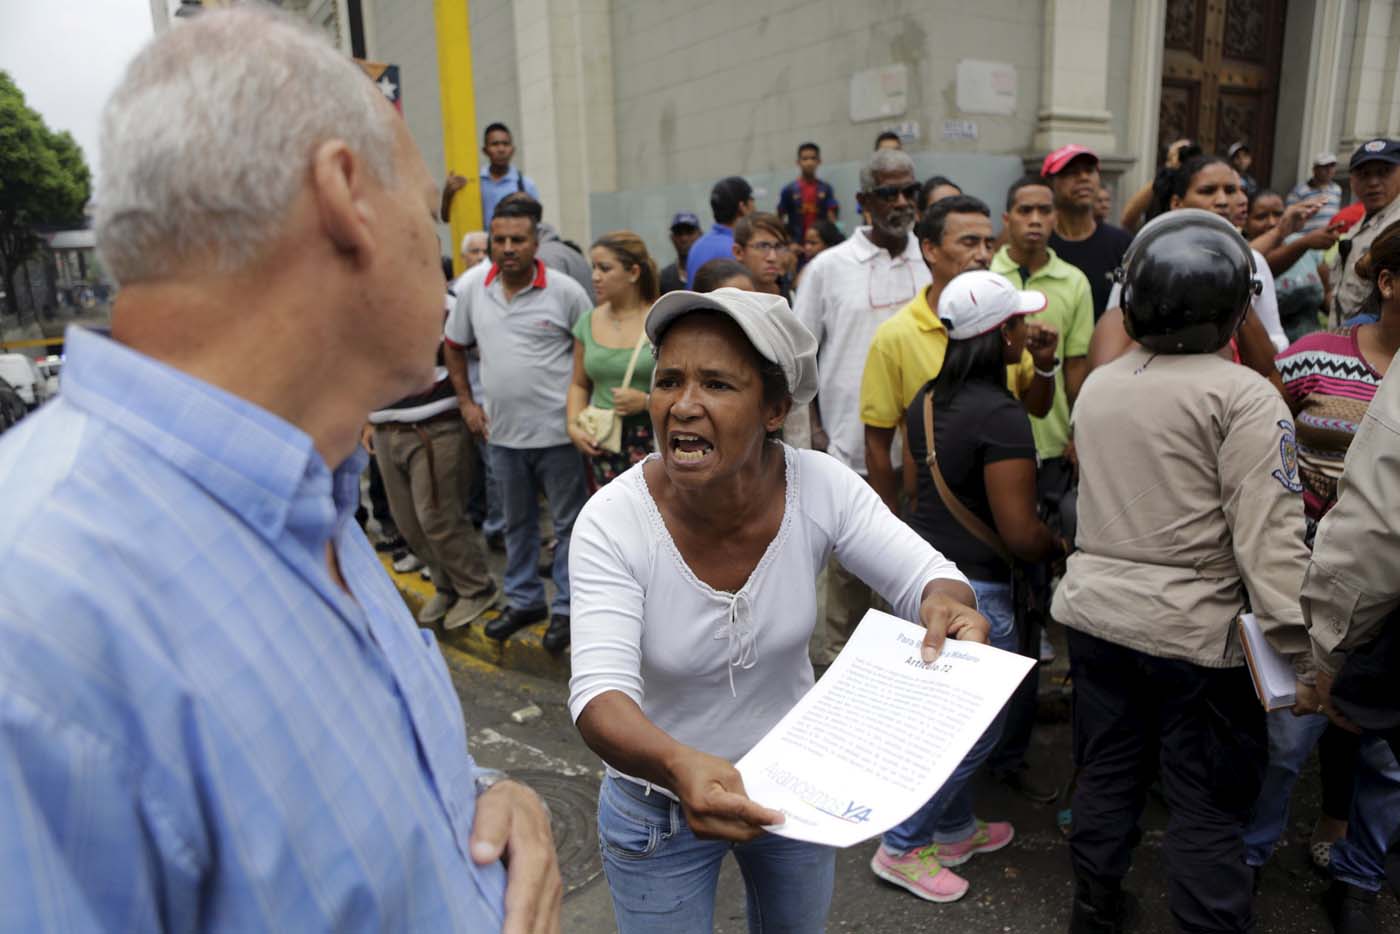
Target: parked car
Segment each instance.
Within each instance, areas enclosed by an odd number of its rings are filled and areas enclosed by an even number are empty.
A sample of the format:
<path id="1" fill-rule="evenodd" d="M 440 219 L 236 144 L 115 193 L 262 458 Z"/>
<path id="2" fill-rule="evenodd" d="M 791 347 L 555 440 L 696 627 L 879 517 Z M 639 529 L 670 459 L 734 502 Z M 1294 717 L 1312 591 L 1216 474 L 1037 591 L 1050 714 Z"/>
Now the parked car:
<path id="1" fill-rule="evenodd" d="M 28 412 L 28 408 L 19 394 L 9 383 L 0 378 L 0 433 L 4 432 L 23 418 Z"/>
<path id="2" fill-rule="evenodd" d="M 44 378 L 33 361 L 27 356 L 17 353 L 0 354 L 0 379 L 13 388 L 28 409 L 33 409 L 46 399 Z"/>

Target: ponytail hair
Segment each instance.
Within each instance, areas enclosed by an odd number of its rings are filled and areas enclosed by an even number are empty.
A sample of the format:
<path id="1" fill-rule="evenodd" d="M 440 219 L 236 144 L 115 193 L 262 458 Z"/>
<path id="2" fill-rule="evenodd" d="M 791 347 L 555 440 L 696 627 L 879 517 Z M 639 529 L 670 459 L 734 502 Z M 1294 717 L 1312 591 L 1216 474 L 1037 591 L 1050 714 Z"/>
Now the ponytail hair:
<path id="1" fill-rule="evenodd" d="M 1389 271 L 1395 274 L 1400 274 L 1400 220 L 1386 227 L 1371 244 L 1369 250 L 1357 260 L 1354 267 L 1358 276 L 1365 280 L 1375 283 L 1381 271 Z"/>
<path id="2" fill-rule="evenodd" d="M 643 303 L 648 306 L 656 301 L 660 294 L 658 269 L 654 261 L 650 256 L 644 241 L 635 233 L 629 230 L 619 230 L 604 234 L 592 246 L 605 248 L 614 254 L 625 268 L 638 267 L 640 271 L 637 283 Z"/>

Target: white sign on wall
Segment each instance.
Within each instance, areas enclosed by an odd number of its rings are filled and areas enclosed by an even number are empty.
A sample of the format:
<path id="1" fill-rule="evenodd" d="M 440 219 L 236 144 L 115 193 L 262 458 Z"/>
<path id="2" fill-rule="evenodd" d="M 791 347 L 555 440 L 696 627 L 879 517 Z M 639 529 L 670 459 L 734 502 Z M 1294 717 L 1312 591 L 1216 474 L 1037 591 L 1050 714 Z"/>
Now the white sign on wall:
<path id="1" fill-rule="evenodd" d="M 908 93 L 908 66 L 903 64 L 895 64 L 866 70 L 852 75 L 850 83 L 850 118 L 854 123 L 903 115 L 907 109 Z"/>
<path id="2" fill-rule="evenodd" d="M 1014 64 L 974 60 L 962 60 L 957 65 L 956 99 L 957 109 L 965 113 L 995 115 L 1013 115 L 1016 109 L 1017 93 L 1017 74 Z"/>

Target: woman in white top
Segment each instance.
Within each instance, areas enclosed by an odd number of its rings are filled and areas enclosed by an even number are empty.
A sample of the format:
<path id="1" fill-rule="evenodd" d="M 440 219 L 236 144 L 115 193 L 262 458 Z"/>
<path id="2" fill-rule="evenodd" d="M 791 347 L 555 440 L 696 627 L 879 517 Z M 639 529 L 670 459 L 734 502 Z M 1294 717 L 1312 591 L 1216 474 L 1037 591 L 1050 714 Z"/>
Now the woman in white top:
<path id="1" fill-rule="evenodd" d="M 1280 322 L 1274 279 L 1265 259 L 1258 251 L 1251 250 L 1254 257 L 1254 277 L 1259 283 L 1259 290 L 1252 302 L 1252 310 L 1241 325 L 1234 352 L 1237 359 L 1269 378 L 1274 371 L 1273 355 L 1287 347 L 1289 342 Z M 1176 172 L 1169 209 L 1196 208 L 1212 212 L 1232 222 L 1236 199 L 1241 190 L 1239 175 L 1223 157 L 1202 155 L 1188 161 Z M 1134 343 L 1123 328 L 1120 304 L 1121 285 L 1115 284 L 1109 296 L 1107 310 L 1096 325 L 1088 356 L 1090 371 L 1126 353 Z"/>
<path id="2" fill-rule="evenodd" d="M 650 411 L 661 450 L 595 494 L 579 516 L 571 545 L 573 652 L 570 708 L 584 741 L 609 765 L 599 804 L 599 830 L 619 931 L 686 934 L 712 931 L 716 880 L 725 853 L 733 851 L 747 882 L 750 930 L 823 931 L 835 868 L 832 849 L 764 833 L 783 816 L 748 798 L 734 765 L 814 683 L 806 647 L 816 619 L 815 577 L 831 554 L 883 595 L 897 615 L 926 625 L 925 658 L 933 658 L 945 636 L 987 642 L 989 623 L 974 610 L 974 593 L 958 570 L 891 513 L 862 479 L 826 454 L 796 450 L 772 440 L 794 400 L 808 403 L 816 392 L 815 340 L 780 297 L 722 288 L 706 295 L 673 291 L 653 306 L 646 323 L 657 357 Z"/>

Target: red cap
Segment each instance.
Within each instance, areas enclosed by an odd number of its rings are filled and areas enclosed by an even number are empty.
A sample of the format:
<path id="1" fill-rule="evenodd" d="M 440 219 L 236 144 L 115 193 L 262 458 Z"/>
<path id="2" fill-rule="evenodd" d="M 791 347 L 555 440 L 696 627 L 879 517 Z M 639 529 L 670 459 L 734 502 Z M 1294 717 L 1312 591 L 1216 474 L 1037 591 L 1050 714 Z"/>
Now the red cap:
<path id="1" fill-rule="evenodd" d="M 1365 205 L 1358 201 L 1338 211 L 1327 224 L 1328 228 L 1344 233 L 1364 217 Z"/>
<path id="2" fill-rule="evenodd" d="M 1040 173 L 1042 177 L 1051 177 L 1059 173 L 1071 161 L 1080 156 L 1088 156 L 1097 164 L 1099 160 L 1095 152 L 1088 148 L 1077 144 L 1070 144 L 1061 147 L 1048 154 L 1044 159 Z"/>

